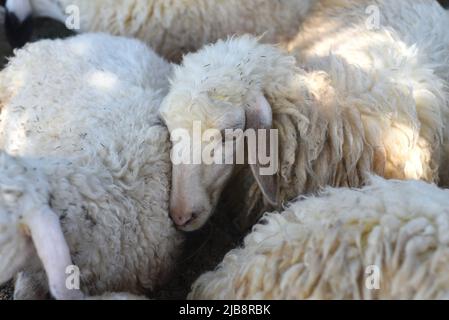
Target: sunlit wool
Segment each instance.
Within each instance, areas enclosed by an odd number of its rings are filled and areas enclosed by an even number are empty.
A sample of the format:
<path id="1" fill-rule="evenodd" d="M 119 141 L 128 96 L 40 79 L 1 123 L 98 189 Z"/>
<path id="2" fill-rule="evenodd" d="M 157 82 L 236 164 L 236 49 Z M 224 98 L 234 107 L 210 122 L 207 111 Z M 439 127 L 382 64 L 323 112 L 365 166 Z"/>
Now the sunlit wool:
<path id="1" fill-rule="evenodd" d="M 283 213 L 267 213 L 245 240 L 243 246 L 228 253 L 216 270 L 202 275 L 194 284 L 189 299 L 449 299 L 449 275 L 447 271 L 449 260 L 449 190 L 443 190 L 420 181 L 407 181 L 389 180 L 373 177 L 365 188 L 358 190 L 343 188 L 336 189 L 328 188 L 315 197 L 301 198 L 288 205 Z"/>
<path id="2" fill-rule="evenodd" d="M 280 200 L 287 201 L 299 195 L 312 193 L 327 185 L 357 187 L 363 185 L 367 173 L 372 172 L 387 178 L 406 179 L 420 179 L 445 185 L 449 184 L 449 109 L 448 105 L 449 57 L 449 35 L 446 30 L 449 20 L 447 13 L 434 1 L 379 1 L 323 0 L 307 17 L 297 39 L 290 44 L 291 55 L 268 45 L 259 44 L 251 37 L 234 38 L 219 42 L 185 58 L 182 65 L 176 69 L 169 94 L 163 101 L 162 113 L 170 130 L 189 126 L 192 121 L 200 121 L 208 128 L 225 129 L 217 125 L 233 127 L 247 108 L 253 106 L 255 97 L 265 97 L 270 105 L 273 116 L 272 127 L 279 130 L 280 141 L 279 170 Z M 248 213 L 254 207 L 258 214 L 269 207 L 260 206 L 262 196 L 259 185 L 246 183 L 250 174 L 235 170 L 234 175 L 239 182 L 232 185 L 228 193 L 245 203 L 246 209 L 238 211 Z M 381 25 L 370 28 L 366 7 L 371 4 L 377 5 Z M 195 194 L 187 194 L 184 198 L 195 199 Z M 193 177 L 187 171 L 182 177 Z M 199 181 L 206 181 L 206 177 L 200 176 Z"/>
<path id="3" fill-rule="evenodd" d="M 205 44 L 216 41 L 229 35 L 249 33 L 257 35 L 264 35 L 264 40 L 271 43 L 286 42 L 294 37 L 303 18 L 316 0 L 243 0 L 191 0 L 187 1 L 183 0 L 103 0 L 99 1 L 83 0 L 30 0 L 34 15 L 41 16 L 50 16 L 63 22 L 67 20 L 66 8 L 69 8 L 68 13 L 74 13 L 73 6 L 79 8 L 81 22 L 79 32 L 105 32 L 113 34 L 138 38 L 146 42 L 158 53 L 171 60 L 179 60 L 183 53 L 197 50 Z M 13 2 L 19 0 L 7 0 Z"/>

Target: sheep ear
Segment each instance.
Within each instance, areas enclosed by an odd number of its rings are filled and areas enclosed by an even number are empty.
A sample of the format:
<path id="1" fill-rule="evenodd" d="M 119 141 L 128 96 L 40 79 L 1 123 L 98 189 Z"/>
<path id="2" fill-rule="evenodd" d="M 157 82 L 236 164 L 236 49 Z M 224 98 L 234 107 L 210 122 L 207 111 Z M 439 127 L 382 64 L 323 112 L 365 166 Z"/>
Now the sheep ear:
<path id="1" fill-rule="evenodd" d="M 248 141 L 249 145 L 249 151 L 248 158 L 253 175 L 261 190 L 265 198 L 272 206 L 277 207 L 279 203 L 279 191 L 277 170 L 278 168 L 278 147 L 277 135 L 273 135 L 271 131 L 273 122 L 272 117 L 272 110 L 270 104 L 263 95 L 260 95 L 253 104 L 247 106 L 246 113 L 246 129 L 253 129 L 255 132 L 255 141 Z M 264 159 L 267 153 L 270 157 L 265 160 L 271 159 L 266 163 L 262 163 L 260 155 L 261 153 Z"/>
<path id="2" fill-rule="evenodd" d="M 40 210 L 28 216 L 26 221 L 29 228 L 34 245 L 48 277 L 50 291 L 55 299 L 64 300 L 81 299 L 83 296 L 79 290 L 70 290 L 66 285 L 66 278 L 67 280 L 66 270 L 68 266 L 72 265 L 69 249 L 64 236 L 60 225 L 58 216 L 48 207 L 45 207 Z"/>

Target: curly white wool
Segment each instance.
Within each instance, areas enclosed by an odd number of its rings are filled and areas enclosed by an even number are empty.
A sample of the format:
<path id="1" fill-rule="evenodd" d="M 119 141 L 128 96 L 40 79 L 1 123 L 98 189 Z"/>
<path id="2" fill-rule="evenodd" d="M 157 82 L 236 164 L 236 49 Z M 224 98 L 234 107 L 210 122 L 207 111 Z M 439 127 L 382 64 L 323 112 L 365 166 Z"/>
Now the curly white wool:
<path id="1" fill-rule="evenodd" d="M 367 187 L 359 190 L 327 188 L 316 197 L 300 199 L 291 203 L 283 213 L 268 213 L 246 238 L 243 246 L 228 253 L 216 270 L 202 275 L 194 284 L 189 299 L 449 299 L 449 275 L 446 270 L 449 259 L 449 190 L 443 190 L 424 182 L 385 180 L 374 176 Z"/>
<path id="2" fill-rule="evenodd" d="M 53 289 L 63 287 L 61 269 L 55 270 L 52 278 L 48 271 L 58 265 L 51 256 L 64 253 L 64 241 L 54 241 L 46 246 L 37 226 L 45 216 L 53 225 L 48 227 L 59 240 L 57 229 L 61 228 L 71 254 L 60 261 L 72 261 L 81 270 L 81 290 L 90 295 L 123 291 L 136 294 L 155 289 L 165 282 L 173 266 L 183 237 L 175 229 L 168 215 L 168 196 L 170 188 L 170 144 L 167 131 L 158 118 L 157 112 L 162 98 L 167 89 L 171 66 L 140 41 L 101 34 L 87 34 L 65 40 L 43 41 L 29 45 L 18 51 L 0 75 L 0 145 L 2 150 L 0 177 L 0 266 L 1 282 L 6 281 L 18 271 L 22 271 L 16 283 L 16 298 L 43 298 L 48 292 L 44 268 L 49 279 L 51 292 L 54 296 L 66 298 L 66 294 Z M 31 229 L 35 252 L 26 231 Z M 59 217 L 60 225 L 52 220 L 52 216 Z M 30 210 L 20 210 L 26 203 Z M 48 245 L 54 245 L 54 250 L 49 250 Z"/>
<path id="3" fill-rule="evenodd" d="M 213 42 L 228 35 L 249 33 L 257 35 L 265 35 L 264 40 L 268 42 L 286 42 L 294 37 L 303 19 L 315 0 L 243 0 L 228 0 L 224 1 L 212 0 L 169 0 L 104 0 L 100 1 L 82 0 L 30 0 L 34 15 L 49 16 L 63 22 L 67 19 L 66 8 L 72 8 L 76 6 L 79 10 L 81 22 L 79 32 L 106 32 L 111 34 L 138 38 L 146 42 L 158 53 L 171 60 L 179 60 L 183 53 L 197 50 L 207 43 Z M 7 0 L 12 3 L 25 0 Z"/>
<path id="4" fill-rule="evenodd" d="M 194 121 L 201 121 L 205 130 L 234 128 L 248 120 L 240 117 L 246 113 L 256 114 L 260 108 L 255 101 L 266 98 L 273 114 L 272 128 L 278 129 L 280 141 L 278 182 L 280 187 L 280 201 L 288 201 L 299 195 L 312 193 L 327 185 L 358 187 L 363 185 L 365 174 L 371 172 L 388 178 L 403 179 L 419 179 L 449 185 L 449 91 L 449 33 L 445 30 L 449 22 L 449 16 L 436 2 L 421 0 L 411 2 L 406 0 L 389 1 L 322 0 L 307 17 L 296 40 L 290 44 L 291 55 L 268 45 L 258 44 L 256 40 L 248 36 L 221 41 L 196 53 L 185 56 L 183 64 L 176 68 L 169 93 L 163 103 L 162 114 L 170 131 L 190 127 Z M 241 182 L 232 184 L 231 192 L 235 199 L 242 198 L 246 208 L 236 211 L 261 213 L 269 207 L 261 205 L 263 186 Z M 194 175 L 190 172 L 182 172 L 178 178 L 180 186 L 186 178 L 199 180 L 197 190 L 220 190 L 227 180 Z M 367 28 L 366 7 L 370 4 L 378 5 L 381 23 L 378 28 Z M 191 208 L 214 207 L 214 199 L 206 203 L 204 195 Z M 194 194 L 185 194 L 175 191 L 174 199 L 196 199 Z M 221 181 L 222 185 L 211 188 L 205 183 L 209 180 Z M 248 174 L 234 171 L 236 179 L 243 175 L 247 178 Z"/>

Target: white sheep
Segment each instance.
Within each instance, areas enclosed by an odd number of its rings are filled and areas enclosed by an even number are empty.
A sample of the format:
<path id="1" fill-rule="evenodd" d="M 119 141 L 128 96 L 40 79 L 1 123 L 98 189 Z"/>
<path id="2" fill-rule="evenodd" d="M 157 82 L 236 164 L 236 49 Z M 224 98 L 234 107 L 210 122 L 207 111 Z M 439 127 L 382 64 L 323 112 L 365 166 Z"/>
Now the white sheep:
<path id="1" fill-rule="evenodd" d="M 12 39 L 26 38 L 22 35 L 31 30 L 22 27 L 20 22 L 25 21 L 31 13 L 36 16 L 48 16 L 64 23 L 68 20 L 72 24 L 76 22 L 76 14 L 79 13 L 80 21 L 80 29 L 75 31 L 87 32 L 99 31 L 119 35 L 136 37 L 146 42 L 158 53 L 171 60 L 179 60 L 183 53 L 197 50 L 207 43 L 213 42 L 228 35 L 250 33 L 258 35 L 264 34 L 264 40 L 268 42 L 286 42 L 295 36 L 302 20 L 315 0 L 228 0 L 224 1 L 214 0 L 177 0 L 173 1 L 159 0 L 144 1 L 138 0 L 104 0 L 100 1 L 82 0 L 7 0 L 6 6 L 10 10 L 9 20 L 16 22 L 10 24 L 9 32 L 13 34 Z"/>
<path id="2" fill-rule="evenodd" d="M 18 51 L 0 75 L 0 200 L 0 283 L 9 280 L 17 271 L 22 271 L 16 283 L 15 299 L 45 298 L 49 290 L 54 297 L 61 299 L 82 297 L 81 293 L 65 289 L 66 265 L 75 265 L 80 269 L 81 291 L 88 295 L 97 295 L 110 292 L 126 292 L 137 294 L 154 290 L 165 282 L 172 271 L 183 237 L 175 228 L 168 214 L 171 163 L 169 158 L 170 144 L 168 132 L 158 117 L 158 107 L 168 87 L 168 75 L 172 67 L 140 41 L 101 34 L 87 34 L 66 40 L 44 41 L 29 45 Z M 50 283 L 48 288 L 44 269 Z"/>
<path id="3" fill-rule="evenodd" d="M 334 189 L 328 188 L 316 197 L 298 199 L 290 204 L 283 213 L 268 213 L 245 239 L 243 247 L 235 249 L 228 253 L 215 271 L 205 273 L 194 284 L 189 299 L 440 299 L 449 299 L 449 275 L 446 270 L 449 259 L 449 191 L 420 181 L 386 180 L 373 176 L 369 185 L 359 190 L 344 188 Z"/>
<path id="4" fill-rule="evenodd" d="M 449 83 L 449 35 L 445 27 L 449 24 L 449 17 L 436 1 L 324 1 L 311 13 L 298 39 L 305 39 L 292 56 L 271 45 L 259 44 L 256 39 L 246 36 L 220 41 L 184 58 L 183 64 L 175 70 L 170 89 L 162 104 L 161 113 L 172 135 L 180 128 L 192 134 L 195 123 L 200 123 L 203 133 L 208 129 L 216 129 L 222 132 L 226 129 L 260 130 L 277 129 L 279 135 L 278 172 L 273 175 L 261 175 L 259 162 L 253 161 L 250 167 L 255 179 L 248 183 L 249 170 L 235 165 L 174 163 L 172 180 L 171 209 L 172 219 L 185 231 L 195 230 L 203 225 L 213 211 L 221 195 L 235 199 L 240 198 L 246 207 L 239 212 L 259 214 L 269 209 L 268 204 L 275 207 L 300 195 L 312 193 L 327 185 L 357 187 L 362 186 L 366 172 L 397 179 L 420 179 L 432 182 L 448 183 L 449 145 L 449 103 L 447 87 Z M 370 3 L 378 4 L 381 24 L 377 29 L 367 29 L 365 9 Z M 190 149 L 188 138 L 176 142 L 173 150 Z M 231 179 L 240 179 L 239 183 L 233 183 L 227 192 L 222 192 Z M 330 34 L 318 32 L 329 24 Z M 266 144 L 275 145 L 276 140 L 269 138 Z M 243 139 L 238 139 L 236 150 L 240 149 Z M 313 43 L 316 47 L 308 49 L 307 43 Z M 208 145 L 203 143 L 203 153 Z"/>

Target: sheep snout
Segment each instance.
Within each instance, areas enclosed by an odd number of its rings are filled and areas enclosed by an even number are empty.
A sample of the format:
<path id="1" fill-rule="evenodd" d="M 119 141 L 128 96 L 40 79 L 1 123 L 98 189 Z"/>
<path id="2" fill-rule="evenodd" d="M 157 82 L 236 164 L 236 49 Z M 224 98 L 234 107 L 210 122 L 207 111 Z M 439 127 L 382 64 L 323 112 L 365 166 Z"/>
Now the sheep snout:
<path id="1" fill-rule="evenodd" d="M 187 210 L 180 209 L 176 207 L 171 210 L 171 215 L 172 219 L 177 226 L 180 227 L 186 226 L 188 224 L 194 221 L 199 215 L 197 211 Z"/>
<path id="2" fill-rule="evenodd" d="M 172 170 L 172 188 L 170 198 L 170 216 L 179 229 L 186 232 L 195 231 L 202 228 L 212 214 L 214 209 L 218 202 L 223 187 L 226 183 L 232 173 L 233 167 L 225 165 L 182 165 L 173 165 Z"/>
<path id="3" fill-rule="evenodd" d="M 211 214 L 211 210 L 208 209 L 201 204 L 187 204 L 186 202 L 173 200 L 170 209 L 170 215 L 173 221 L 178 228 L 182 231 L 191 232 L 200 229 L 206 222 Z"/>

